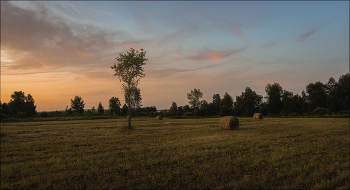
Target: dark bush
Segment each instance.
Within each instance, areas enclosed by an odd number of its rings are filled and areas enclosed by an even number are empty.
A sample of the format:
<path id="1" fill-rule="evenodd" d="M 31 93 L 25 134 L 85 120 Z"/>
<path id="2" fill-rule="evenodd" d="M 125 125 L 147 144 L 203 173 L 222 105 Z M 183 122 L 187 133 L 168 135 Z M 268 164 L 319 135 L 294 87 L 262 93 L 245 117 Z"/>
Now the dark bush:
<path id="1" fill-rule="evenodd" d="M 287 116 L 291 116 L 291 117 L 295 116 L 299 116 L 299 114 L 294 112 L 295 113 L 291 113 Z"/>
<path id="2" fill-rule="evenodd" d="M 48 117 L 48 114 L 45 112 L 41 112 L 40 115 L 40 117 Z"/>
<path id="3" fill-rule="evenodd" d="M 277 115 L 275 114 L 267 114 L 266 117 L 277 117 Z"/>
<path id="4" fill-rule="evenodd" d="M 320 115 L 318 116 L 323 115 L 327 115 L 325 114 L 331 115 L 332 113 L 329 109 L 317 107 L 313 112 L 314 115 Z"/>
<path id="5" fill-rule="evenodd" d="M 186 112 L 182 115 L 185 116 L 192 116 L 194 115 L 190 112 Z"/>

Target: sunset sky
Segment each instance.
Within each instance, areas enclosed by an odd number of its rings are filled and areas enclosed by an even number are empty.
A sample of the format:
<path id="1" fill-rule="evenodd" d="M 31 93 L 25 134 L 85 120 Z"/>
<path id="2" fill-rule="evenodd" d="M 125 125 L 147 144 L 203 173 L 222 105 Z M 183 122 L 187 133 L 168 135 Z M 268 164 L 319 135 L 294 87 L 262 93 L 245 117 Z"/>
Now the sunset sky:
<path id="1" fill-rule="evenodd" d="M 266 96 L 265 85 L 277 82 L 286 90 L 300 94 L 307 84 L 319 81 L 326 83 L 331 76 L 337 80 L 341 75 L 349 72 L 349 1 L 259 1 L 255 2 L 229 1 L 216 2 L 212 1 L 153 1 L 130 2 L 124 1 L 106 1 L 102 2 L 86 1 L 43 1 L 39 2 L 27 1 L 1 1 L 1 102 L 8 102 L 13 91 L 22 91 L 33 96 L 38 111 L 64 110 L 76 95 L 81 96 L 86 104 L 85 109 L 96 107 L 100 101 L 106 110 L 109 99 L 114 96 L 124 101 L 118 79 L 110 67 L 116 62 L 115 58 L 132 48 L 145 50 L 148 60 L 144 68 L 146 76 L 141 80 L 140 85 L 143 107 L 155 106 L 159 109 L 168 109 L 174 101 L 179 107 L 188 104 L 187 93 L 196 88 L 203 92 L 205 101 L 212 102 L 212 96 L 219 93 L 222 98 L 226 91 L 235 99 L 248 86 L 259 95 Z"/>

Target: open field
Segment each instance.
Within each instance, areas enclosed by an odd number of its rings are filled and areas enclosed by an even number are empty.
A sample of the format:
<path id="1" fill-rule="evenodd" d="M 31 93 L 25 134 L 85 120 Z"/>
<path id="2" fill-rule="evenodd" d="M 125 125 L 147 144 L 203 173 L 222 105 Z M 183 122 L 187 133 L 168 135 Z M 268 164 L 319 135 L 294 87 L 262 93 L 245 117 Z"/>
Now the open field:
<path id="1" fill-rule="evenodd" d="M 240 130 L 234 131 L 222 131 L 219 126 L 219 118 L 201 119 L 165 119 L 158 121 L 151 118 L 135 118 L 132 123 L 134 130 L 126 130 L 127 119 L 26 122 L 1 124 L 1 189 L 21 188 L 26 189 L 30 188 L 71 189 L 122 188 L 132 189 L 163 188 L 177 189 L 182 188 L 234 188 L 293 189 L 297 188 L 314 189 L 349 189 L 349 118 L 266 118 L 261 121 L 255 121 L 251 118 L 240 118 Z"/>

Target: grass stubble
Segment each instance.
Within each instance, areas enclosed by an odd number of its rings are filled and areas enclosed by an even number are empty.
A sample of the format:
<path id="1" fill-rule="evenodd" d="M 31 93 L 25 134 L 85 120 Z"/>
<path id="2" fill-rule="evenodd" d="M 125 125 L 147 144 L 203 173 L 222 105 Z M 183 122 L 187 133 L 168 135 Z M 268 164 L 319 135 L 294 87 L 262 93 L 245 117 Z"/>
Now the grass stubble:
<path id="1" fill-rule="evenodd" d="M 127 119 L 90 120 L 82 121 L 52 121 L 17 123 L 1 123 L 1 189 L 106 189 L 119 188 L 136 189 L 165 188 L 170 189 L 189 188 L 207 188 L 230 189 L 234 188 L 251 189 L 261 188 L 266 189 L 349 189 L 349 118 L 266 118 L 257 122 L 250 118 L 240 118 L 240 130 L 229 131 L 219 129 L 219 118 L 197 119 L 172 119 L 164 118 L 160 121 L 153 118 L 134 118 L 132 123 L 134 128 L 130 130 L 126 129 Z"/>

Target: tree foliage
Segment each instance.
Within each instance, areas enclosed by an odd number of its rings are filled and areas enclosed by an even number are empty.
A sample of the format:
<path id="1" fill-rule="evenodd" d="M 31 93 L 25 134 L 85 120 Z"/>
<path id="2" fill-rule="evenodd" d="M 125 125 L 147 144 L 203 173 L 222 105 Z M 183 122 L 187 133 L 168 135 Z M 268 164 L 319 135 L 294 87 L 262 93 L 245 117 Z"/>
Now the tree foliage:
<path id="1" fill-rule="evenodd" d="M 213 103 L 212 101 L 213 107 L 213 114 L 216 114 L 220 112 L 221 106 L 221 98 L 219 94 L 214 94 L 213 97 Z"/>
<path id="2" fill-rule="evenodd" d="M 267 94 L 267 101 L 269 113 L 275 114 L 279 114 L 282 110 L 283 106 L 282 100 L 281 99 L 283 91 L 282 87 L 277 83 L 272 84 L 272 85 L 268 83 L 266 87 L 265 86 L 265 90 Z"/>
<path id="3" fill-rule="evenodd" d="M 36 114 L 36 107 L 34 104 L 35 102 L 31 94 L 28 94 L 28 96 L 25 96 L 25 93 L 21 91 L 16 91 L 11 95 L 11 99 L 8 104 L 3 105 L 1 105 L 5 107 L 4 111 L 9 112 L 7 113 L 11 115 L 9 116 L 22 117 L 34 117 Z"/>
<path id="4" fill-rule="evenodd" d="M 121 107 L 121 104 L 118 98 L 116 97 L 112 97 L 109 101 L 109 113 L 114 116 L 120 114 L 121 110 L 120 105 Z"/>
<path id="5" fill-rule="evenodd" d="M 115 76 L 118 76 L 124 94 L 126 105 L 127 103 L 129 115 L 132 115 L 132 110 L 138 107 L 140 107 L 141 103 L 141 98 L 140 91 L 137 87 L 141 78 L 145 77 L 143 66 L 148 59 L 145 58 L 146 52 L 141 48 L 139 52 L 132 48 L 129 49 L 131 50 L 125 53 L 126 54 L 120 53 L 116 59 L 117 63 L 110 67 L 115 70 Z M 128 127 L 131 128 L 131 118 L 129 116 Z"/>
<path id="6" fill-rule="evenodd" d="M 76 115 L 78 115 L 84 112 L 84 108 L 85 104 L 81 97 L 79 96 L 75 96 L 74 99 L 71 99 L 71 107 L 73 111 L 74 112 L 78 114 Z"/>
<path id="7" fill-rule="evenodd" d="M 194 89 L 193 91 L 192 89 L 190 93 L 187 93 L 187 97 L 189 101 L 189 103 L 193 109 L 198 109 L 200 107 L 201 103 L 200 99 L 203 97 L 203 93 L 199 90 L 201 89 Z"/>
<path id="8" fill-rule="evenodd" d="M 176 102 L 172 102 L 172 104 L 170 108 L 169 107 L 169 111 L 172 115 L 176 115 L 176 114 L 178 110 Z"/>
<path id="9" fill-rule="evenodd" d="M 255 112 L 257 112 L 262 101 L 262 96 L 257 94 L 250 87 L 246 87 L 245 92 L 241 92 L 243 93 L 239 96 L 236 96 L 235 110 L 237 115 L 248 116 L 253 116 Z"/>
<path id="10" fill-rule="evenodd" d="M 233 115 L 233 100 L 231 96 L 226 92 L 223 97 L 220 104 L 220 110 L 219 114 L 220 116 L 224 116 Z"/>
<path id="11" fill-rule="evenodd" d="M 323 109 L 326 105 L 327 99 L 327 86 L 321 82 L 319 81 L 315 83 L 309 83 L 306 87 L 306 91 L 308 95 L 309 107 L 309 113 L 318 107 L 322 107 Z"/>
<path id="12" fill-rule="evenodd" d="M 104 113 L 104 108 L 101 103 L 100 101 L 97 109 L 98 113 L 98 114 L 103 115 Z"/>

